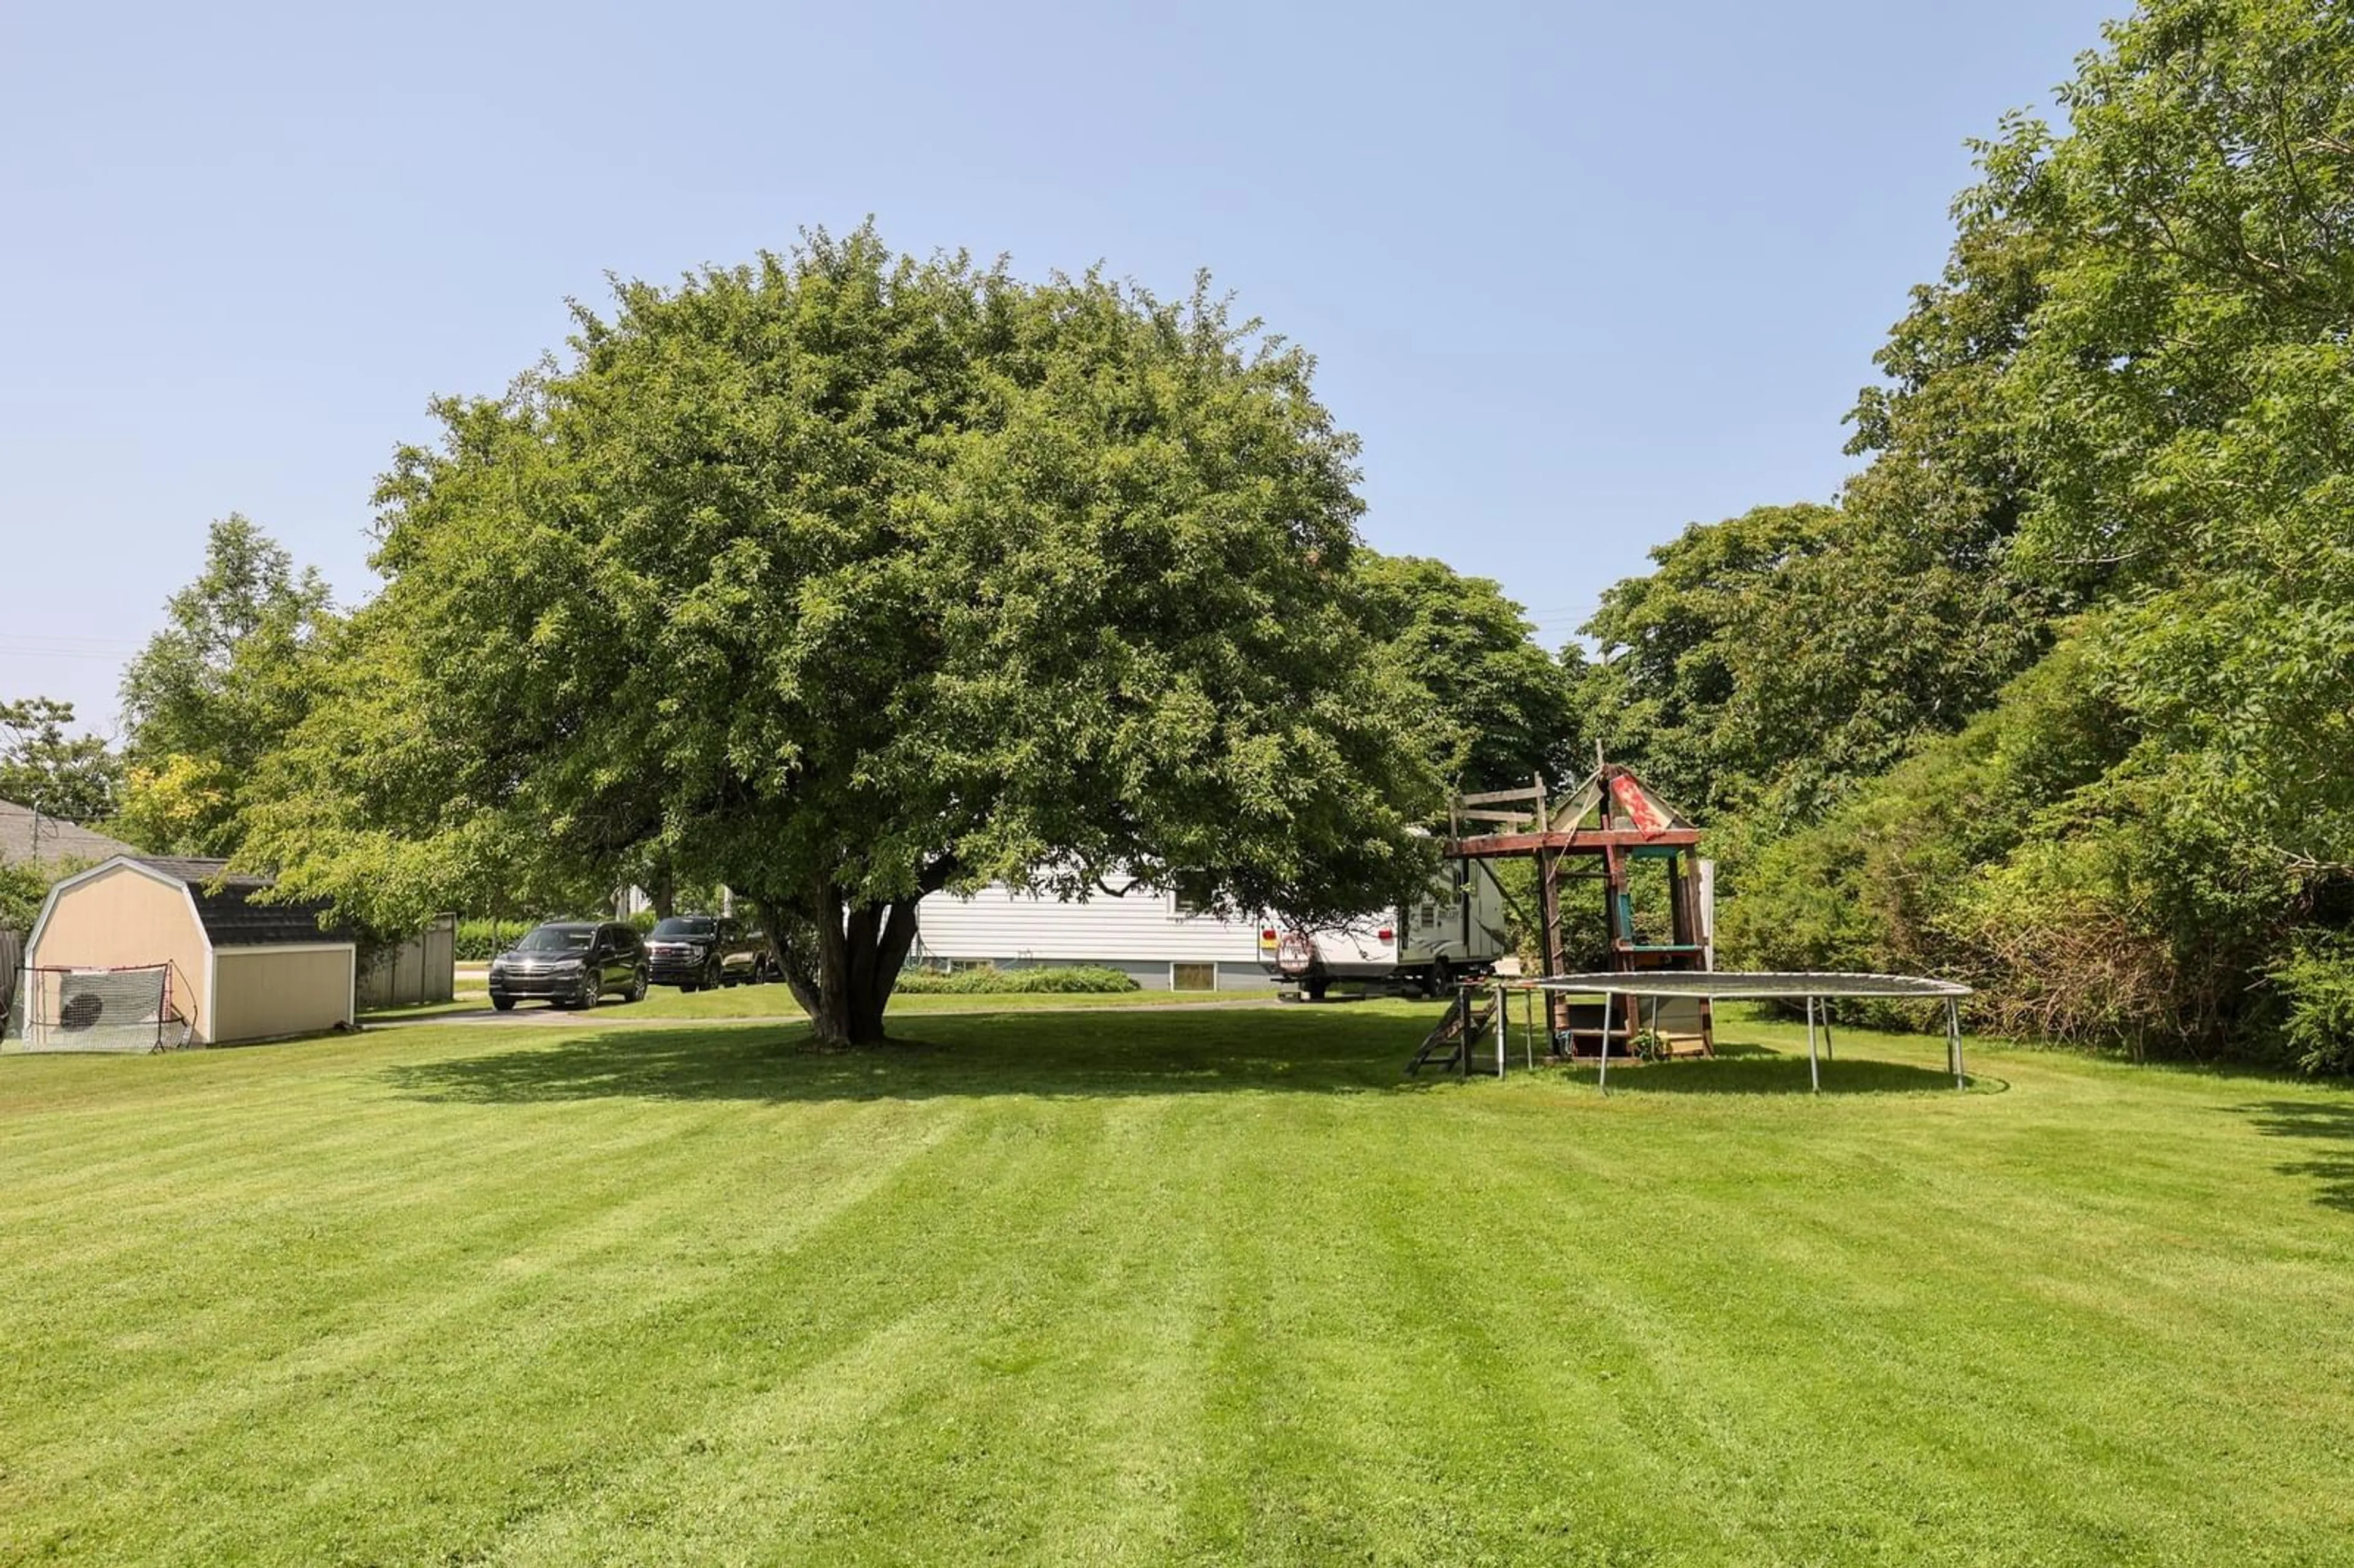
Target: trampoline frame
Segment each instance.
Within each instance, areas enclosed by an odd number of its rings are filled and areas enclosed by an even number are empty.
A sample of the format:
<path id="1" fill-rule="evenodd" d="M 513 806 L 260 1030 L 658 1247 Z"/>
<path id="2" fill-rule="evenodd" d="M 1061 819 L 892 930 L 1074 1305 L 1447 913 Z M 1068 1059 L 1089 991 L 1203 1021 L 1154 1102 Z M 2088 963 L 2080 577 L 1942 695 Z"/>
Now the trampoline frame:
<path id="1" fill-rule="evenodd" d="M 1957 1090 L 1967 1090 L 1967 1077 L 1958 1013 L 1959 999 L 1974 993 L 1968 985 L 1926 977 L 1843 971 L 1755 971 L 1660 970 L 1657 971 L 1602 971 L 1493 982 L 1500 994 L 1506 990 L 1603 996 L 1604 1005 L 1597 1083 L 1606 1095 L 1611 1010 L 1618 998 L 1695 997 L 1709 1000 L 1804 1000 L 1807 1005 L 1809 1077 L 1811 1092 L 1820 1093 L 1820 1068 L 1818 1049 L 1819 1015 L 1822 1057 L 1834 1058 L 1827 1001 L 1840 997 L 1892 1000 L 1941 1000 L 1946 1003 L 1947 1063 Z"/>

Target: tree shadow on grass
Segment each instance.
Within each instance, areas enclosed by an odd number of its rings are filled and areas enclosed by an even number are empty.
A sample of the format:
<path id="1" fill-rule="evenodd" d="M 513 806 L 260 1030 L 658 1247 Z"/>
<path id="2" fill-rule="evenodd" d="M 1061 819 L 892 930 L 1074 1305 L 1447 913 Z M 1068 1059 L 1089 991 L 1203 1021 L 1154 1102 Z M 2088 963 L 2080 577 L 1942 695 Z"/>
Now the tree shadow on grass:
<path id="1" fill-rule="evenodd" d="M 2266 1136 L 2309 1139 L 2342 1147 L 2320 1152 L 2317 1158 L 2285 1162 L 2274 1168 L 2279 1174 L 2313 1178 L 2318 1182 L 2315 1202 L 2354 1213 L 2354 1103 L 2298 1100 L 2272 1100 L 2233 1107 L 2239 1114 L 2248 1117 L 2257 1130 Z"/>
<path id="2" fill-rule="evenodd" d="M 1750 1041 L 1717 1040 L 1714 1057 L 1677 1057 L 1670 1062 L 1638 1062 L 1630 1057 L 1610 1059 L 1610 1093 L 1632 1095 L 1813 1095 L 1816 1089 L 1806 1070 L 1806 1050 L 1779 1050 Z M 1954 1094 L 1954 1075 L 1939 1066 L 1917 1066 L 1910 1062 L 1882 1062 L 1875 1057 L 1842 1057 L 1833 1054 L 1821 1060 L 1823 1095 L 1924 1095 L 1939 1090 Z M 1594 1086 L 1600 1075 L 1594 1062 L 1581 1062 L 1570 1071 L 1570 1081 Z M 1999 1079 L 1970 1073 L 1970 1089 L 1979 1094 L 2011 1086 Z"/>
<path id="3" fill-rule="evenodd" d="M 1108 1097 L 1255 1092 L 1343 1094 L 1397 1088 L 1400 1069 L 1426 1026 L 1410 1018 L 1349 1013 L 1114 1014 L 1098 1012 L 911 1016 L 896 1024 L 906 1037 L 869 1050 L 818 1051 L 802 1027 L 633 1027 L 558 1037 L 543 1044 L 390 1067 L 384 1077 L 407 1097 L 444 1103 L 520 1104 L 615 1097 L 780 1103 L 1003 1096 Z"/>
<path id="4" fill-rule="evenodd" d="M 1612 1061 L 1607 1086 L 1612 1094 L 1744 1095 L 1807 1095 L 1814 1092 L 1806 1057 L 1744 1043 L 1718 1043 L 1714 1058 L 1690 1057 L 1654 1063 Z M 1868 1058 L 1834 1058 L 1820 1063 L 1820 1091 L 1824 1096 L 1955 1091 L 1952 1075 L 1939 1069 Z M 1595 1065 L 1581 1063 L 1570 1074 L 1574 1081 L 1593 1086 L 1600 1076 Z M 1969 1081 L 1973 1090 L 1997 1086 L 1975 1075 Z"/>

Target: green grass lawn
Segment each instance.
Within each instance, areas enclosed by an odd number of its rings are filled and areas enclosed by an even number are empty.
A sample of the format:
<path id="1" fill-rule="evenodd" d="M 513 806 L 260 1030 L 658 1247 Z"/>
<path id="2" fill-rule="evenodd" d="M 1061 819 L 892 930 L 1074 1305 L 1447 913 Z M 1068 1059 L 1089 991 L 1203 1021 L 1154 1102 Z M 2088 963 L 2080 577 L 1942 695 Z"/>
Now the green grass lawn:
<path id="1" fill-rule="evenodd" d="M 999 1012 L 1186 1004 L 1272 999 L 1276 992 L 1270 988 L 1205 992 L 1153 991 L 1095 993 L 895 993 L 889 1006 L 893 1016 L 931 1012 Z M 728 988 L 688 993 L 673 987 L 652 987 L 643 1001 L 632 1004 L 608 998 L 598 1009 L 616 1015 L 689 1019 L 799 1016 L 790 988 L 778 983 Z"/>
<path id="2" fill-rule="evenodd" d="M 1277 994 L 1272 987 L 1204 992 L 1147 991 L 1109 993 L 896 993 L 891 1000 L 892 1017 L 931 1012 L 971 1013 L 1192 1005 L 1272 1001 Z M 799 1019 L 800 1012 L 788 988 L 776 984 L 729 988 L 690 993 L 668 987 L 651 988 L 643 1001 L 632 1004 L 612 995 L 602 999 L 593 1016 L 603 1020 L 631 1019 L 686 1020 Z M 455 1012 L 480 1012 L 489 1007 L 486 992 L 460 991 L 456 1001 L 362 1013 L 363 1022 L 396 1022 Z M 517 1004 L 517 1012 L 566 1014 L 570 1011 L 527 1000 Z"/>
<path id="3" fill-rule="evenodd" d="M 1846 1032 L 1817 1099 L 1786 1028 L 1737 1024 L 1727 1059 L 1614 1069 L 1611 1097 L 1558 1070 L 1468 1084 L 1400 1082 L 1397 1069 L 1435 1008 L 1370 1002 L 1343 1008 L 902 1017 L 913 1043 L 863 1055 L 815 1055 L 773 1026 L 521 1032 L 433 1024 L 309 1044 L 151 1058 L 0 1058 L 0 1561 L 549 1563 L 773 1562 L 2247 1563 L 2344 1562 L 2354 1548 L 2354 1094 L 2292 1083 L 1975 1047 L 1973 1092 L 1938 1086 L 1939 1044 Z"/>

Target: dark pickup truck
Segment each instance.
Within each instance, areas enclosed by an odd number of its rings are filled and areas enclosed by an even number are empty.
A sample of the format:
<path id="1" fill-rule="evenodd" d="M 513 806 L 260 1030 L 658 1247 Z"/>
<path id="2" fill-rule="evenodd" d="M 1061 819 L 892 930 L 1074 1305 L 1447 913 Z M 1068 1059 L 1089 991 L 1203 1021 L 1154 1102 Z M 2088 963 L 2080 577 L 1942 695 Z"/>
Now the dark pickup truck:
<path id="1" fill-rule="evenodd" d="M 741 922 L 726 916 L 691 915 L 673 916 L 656 923 L 646 942 L 651 980 L 691 991 L 723 985 L 758 983 L 772 978 L 774 964 L 765 938 L 747 932 Z"/>

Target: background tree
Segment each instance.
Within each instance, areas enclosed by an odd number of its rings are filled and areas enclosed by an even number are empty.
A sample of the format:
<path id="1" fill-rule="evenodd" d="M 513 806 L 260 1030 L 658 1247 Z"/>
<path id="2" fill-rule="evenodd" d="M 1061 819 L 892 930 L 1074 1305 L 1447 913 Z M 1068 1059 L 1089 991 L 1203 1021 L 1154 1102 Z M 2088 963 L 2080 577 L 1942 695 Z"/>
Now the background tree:
<path id="1" fill-rule="evenodd" d="M 1411 743 L 1414 695 L 1375 654 L 1345 603 L 1355 540 L 1354 445 L 1313 397 L 1308 355 L 1232 320 L 1204 286 L 1175 305 L 1093 275 L 1032 285 L 960 259 L 898 260 L 864 229 L 665 288 L 623 285 L 610 320 L 581 310 L 570 361 L 525 376 L 503 400 L 446 400 L 440 449 L 403 450 L 382 489 L 381 595 L 355 616 L 309 715 L 272 769 L 250 853 L 278 862 L 290 891 L 327 893 L 370 923 L 393 927 L 504 873 L 560 880 L 658 844 L 684 878 L 726 882 L 756 904 L 822 1040 L 874 1042 L 925 894 L 995 878 L 1076 895 L 1116 870 L 1315 919 L 1381 902 L 1425 875 L 1429 850 L 1409 831 L 1436 803 L 1436 779 Z"/>
<path id="2" fill-rule="evenodd" d="M 1443 778 L 1463 791 L 1524 785 L 1540 769 L 1556 780 L 1582 768 L 1579 725 L 1567 671 L 1534 640 L 1535 627 L 1492 579 L 1459 576 L 1443 562 L 1425 557 L 1387 556 L 1365 548 L 1357 553 L 1350 577 L 1351 609 L 1395 675 L 1426 694 L 1419 745 Z"/>
<path id="3" fill-rule="evenodd" d="M 76 716 L 72 704 L 38 696 L 0 704 L 0 799 L 31 807 L 44 814 L 83 825 L 100 822 L 111 814 L 122 774 L 122 761 L 102 737 L 70 733 Z"/>
<path id="4" fill-rule="evenodd" d="M 1832 507 L 1804 504 L 1761 508 L 1716 524 L 1696 524 L 1650 553 L 1656 570 L 1611 588 L 1585 630 L 1596 647 L 1575 674 L 1576 699 L 1611 758 L 1637 768 L 1664 796 L 1702 821 L 1719 821 L 1750 804 L 1761 784 L 1798 753 L 1820 745 L 1820 729 L 1778 736 L 1763 721 L 1761 694 L 1777 673 L 1761 668 L 1755 651 L 1766 622 L 1792 615 L 1788 599 L 1796 562 L 1834 547 L 1841 520 Z"/>
<path id="5" fill-rule="evenodd" d="M 2354 506 L 2347 478 L 2354 442 L 2354 12 L 2306 0 L 2150 0 L 2078 64 L 2064 134 L 2020 116 L 1979 149 L 1983 179 L 1956 204 L 1957 239 L 1945 279 L 1921 291 L 1880 357 L 1890 381 L 1860 400 L 1857 450 L 1870 456 L 1819 546 L 1770 565 L 1744 591 L 1756 617 L 1721 662 L 1617 660 L 1624 689 L 1662 713 L 1707 712 L 1716 747 L 1685 747 L 1732 821 L 1726 945 L 1736 955 L 1789 963 L 1906 961 L 1974 975 L 1997 1023 L 2087 1041 L 2261 1053 L 2279 1047 L 2317 1066 L 2354 1063 L 2344 998 L 2354 992 Z M 1652 580 L 1615 590 L 1605 616 L 1687 593 L 1669 556 Z"/>
<path id="6" fill-rule="evenodd" d="M 129 774 L 122 823 L 136 841 L 161 852 L 226 856 L 238 847 L 239 799 L 261 758 L 280 744 L 308 708 L 311 660 L 335 623 L 329 590 L 313 568 L 296 570 L 290 554 L 242 515 L 235 514 L 210 525 L 203 571 L 165 605 L 166 623 L 126 669 L 122 686 Z"/>

